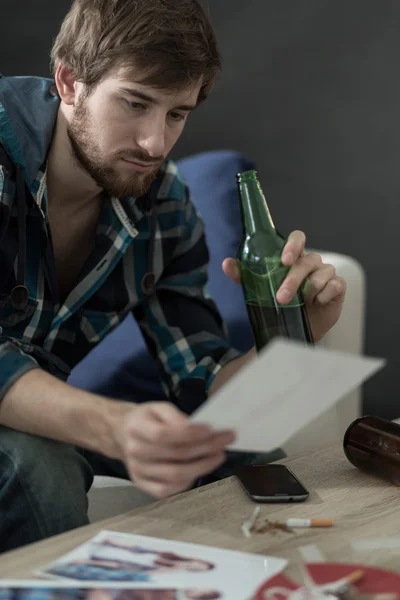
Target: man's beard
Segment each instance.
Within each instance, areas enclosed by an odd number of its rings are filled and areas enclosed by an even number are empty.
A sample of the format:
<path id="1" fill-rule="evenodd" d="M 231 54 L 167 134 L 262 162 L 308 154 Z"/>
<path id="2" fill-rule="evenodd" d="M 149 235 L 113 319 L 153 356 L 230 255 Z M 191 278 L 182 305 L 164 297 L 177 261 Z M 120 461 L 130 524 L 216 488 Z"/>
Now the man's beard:
<path id="1" fill-rule="evenodd" d="M 164 157 L 150 160 L 147 154 L 138 150 L 128 150 L 112 154 L 106 157 L 101 155 L 96 144 L 96 137 L 91 124 L 90 113 L 83 99 L 77 104 L 72 118 L 67 128 L 67 133 L 71 144 L 72 154 L 78 165 L 88 173 L 98 186 L 102 189 L 111 197 L 140 197 L 146 193 L 157 176 L 160 166 L 165 161 Z M 113 165 L 118 163 L 122 159 L 137 161 L 143 164 L 153 164 L 157 162 L 155 169 L 147 173 L 132 172 L 130 175 L 122 176 Z"/>

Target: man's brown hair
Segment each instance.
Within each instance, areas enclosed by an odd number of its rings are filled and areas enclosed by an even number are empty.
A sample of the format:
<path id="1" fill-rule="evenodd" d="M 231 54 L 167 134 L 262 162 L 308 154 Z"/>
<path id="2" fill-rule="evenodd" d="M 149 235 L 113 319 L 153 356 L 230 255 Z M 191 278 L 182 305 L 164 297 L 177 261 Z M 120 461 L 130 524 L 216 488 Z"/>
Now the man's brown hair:
<path id="1" fill-rule="evenodd" d="M 198 0 L 74 0 L 52 48 L 51 59 L 53 73 L 60 62 L 71 70 L 77 80 L 83 82 L 90 91 L 115 67 L 125 67 L 140 76 L 139 82 L 150 85 L 162 90 L 175 90 L 197 84 L 202 79 L 199 103 L 207 97 L 221 66 L 220 57 L 214 32 L 210 22 Z"/>

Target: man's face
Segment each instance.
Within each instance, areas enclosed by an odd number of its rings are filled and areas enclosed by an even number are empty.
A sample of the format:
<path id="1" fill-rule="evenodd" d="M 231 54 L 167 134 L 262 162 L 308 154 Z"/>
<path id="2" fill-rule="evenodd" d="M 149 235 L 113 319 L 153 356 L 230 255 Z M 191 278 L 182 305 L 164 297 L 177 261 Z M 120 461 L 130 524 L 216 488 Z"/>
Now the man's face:
<path id="1" fill-rule="evenodd" d="M 77 98 L 67 129 L 73 153 L 80 167 L 86 170 L 98 186 L 114 197 L 140 196 L 146 193 L 167 156 L 181 135 L 189 113 L 196 107 L 201 82 L 176 92 L 160 91 L 125 78 L 119 73 L 104 79 L 89 96 L 85 95 L 83 84 L 77 84 Z"/>

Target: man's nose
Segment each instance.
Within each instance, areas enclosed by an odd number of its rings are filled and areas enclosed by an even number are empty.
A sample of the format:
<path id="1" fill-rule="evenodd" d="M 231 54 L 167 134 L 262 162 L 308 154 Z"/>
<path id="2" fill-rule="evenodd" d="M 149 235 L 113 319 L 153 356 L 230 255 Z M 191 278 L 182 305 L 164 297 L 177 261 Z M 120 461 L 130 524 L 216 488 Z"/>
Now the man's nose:
<path id="1" fill-rule="evenodd" d="M 142 129 L 136 141 L 137 145 L 151 157 L 156 158 L 163 156 L 165 151 L 165 128 L 166 126 L 164 117 L 157 119 L 152 119 L 148 121 Z"/>

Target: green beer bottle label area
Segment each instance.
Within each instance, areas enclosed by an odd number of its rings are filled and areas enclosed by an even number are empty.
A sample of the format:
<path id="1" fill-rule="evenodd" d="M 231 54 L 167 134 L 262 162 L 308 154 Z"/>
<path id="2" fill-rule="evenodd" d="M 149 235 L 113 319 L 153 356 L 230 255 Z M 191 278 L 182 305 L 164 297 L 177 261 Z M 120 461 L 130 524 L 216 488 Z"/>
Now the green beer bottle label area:
<path id="1" fill-rule="evenodd" d="M 250 267 L 245 265 L 244 262 L 239 262 L 239 267 L 241 275 L 242 283 L 245 289 L 245 303 L 258 306 L 279 307 L 282 309 L 304 305 L 304 301 L 297 293 L 288 304 L 283 305 L 278 303 L 276 299 L 276 294 L 291 268 L 284 266 L 279 258 L 263 259 L 258 271 L 254 270 Z"/>

